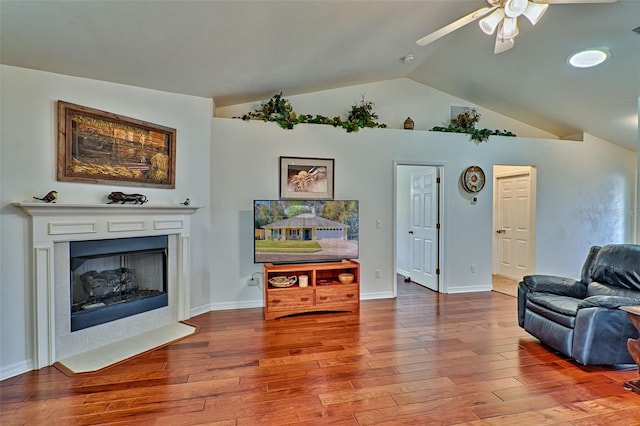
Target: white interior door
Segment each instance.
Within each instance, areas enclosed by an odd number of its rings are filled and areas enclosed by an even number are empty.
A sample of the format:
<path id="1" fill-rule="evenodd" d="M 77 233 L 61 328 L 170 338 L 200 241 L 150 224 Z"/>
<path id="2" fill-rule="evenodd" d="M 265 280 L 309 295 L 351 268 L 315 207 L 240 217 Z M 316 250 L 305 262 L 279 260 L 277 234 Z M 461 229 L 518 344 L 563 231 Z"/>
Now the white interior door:
<path id="1" fill-rule="evenodd" d="M 524 275 L 528 275 L 532 269 L 532 257 L 531 202 L 531 174 L 525 174 L 497 178 L 497 218 L 496 222 L 498 267 L 497 274 L 519 281 Z"/>
<path id="2" fill-rule="evenodd" d="M 411 173 L 411 212 L 409 233 L 410 237 L 411 280 L 432 290 L 438 291 L 438 167 L 425 167 L 418 171 Z"/>

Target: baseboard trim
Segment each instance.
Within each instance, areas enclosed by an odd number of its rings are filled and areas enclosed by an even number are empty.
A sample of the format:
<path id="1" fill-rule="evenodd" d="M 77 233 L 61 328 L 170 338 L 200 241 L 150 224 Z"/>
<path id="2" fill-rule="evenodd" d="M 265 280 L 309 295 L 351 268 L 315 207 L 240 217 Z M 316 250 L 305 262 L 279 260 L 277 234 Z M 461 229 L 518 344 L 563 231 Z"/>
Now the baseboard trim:
<path id="1" fill-rule="evenodd" d="M 236 302 L 238 301 L 231 302 L 213 303 L 209 305 L 209 311 L 229 310 L 236 309 L 262 308 L 264 307 L 264 299 L 258 300 L 251 300 Z"/>
<path id="2" fill-rule="evenodd" d="M 196 308 L 192 308 L 190 311 L 190 317 L 194 317 L 208 312 L 212 310 L 210 304 L 205 304 L 207 305 L 202 305 Z"/>
<path id="3" fill-rule="evenodd" d="M 394 298 L 393 293 L 393 292 L 388 291 L 386 292 L 375 292 L 361 293 L 360 298 L 362 300 L 366 300 L 385 299 Z"/>
<path id="4" fill-rule="evenodd" d="M 0 381 L 28 372 L 34 370 L 34 364 L 33 360 L 25 360 L 6 367 L 0 369 Z"/>
<path id="5" fill-rule="evenodd" d="M 410 272 L 405 270 L 401 268 L 397 268 L 396 273 L 403 276 L 404 277 L 410 277 L 411 275 L 411 273 Z"/>
<path id="6" fill-rule="evenodd" d="M 492 291 L 492 285 L 482 285 L 480 286 L 462 286 L 458 287 L 448 288 L 447 289 L 446 293 L 450 294 L 467 293 Z"/>

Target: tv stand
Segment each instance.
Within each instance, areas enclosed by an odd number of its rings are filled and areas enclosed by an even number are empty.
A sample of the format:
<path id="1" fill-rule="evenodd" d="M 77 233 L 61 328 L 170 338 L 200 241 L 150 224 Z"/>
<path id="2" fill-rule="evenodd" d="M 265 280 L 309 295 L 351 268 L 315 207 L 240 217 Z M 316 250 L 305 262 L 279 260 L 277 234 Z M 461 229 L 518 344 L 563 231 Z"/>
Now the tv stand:
<path id="1" fill-rule="evenodd" d="M 276 265 L 269 263 L 263 265 L 264 293 L 264 318 L 268 320 L 299 313 L 337 311 L 358 312 L 360 304 L 360 270 L 358 261 L 344 260 L 340 262 L 297 264 L 280 264 Z M 295 283 L 289 287 L 276 287 L 269 283 L 270 279 L 277 276 L 296 277 Z M 351 284 L 341 284 L 337 276 L 342 273 L 351 273 L 355 277 Z M 301 288 L 299 284 L 301 275 L 308 275 L 308 286 Z"/>

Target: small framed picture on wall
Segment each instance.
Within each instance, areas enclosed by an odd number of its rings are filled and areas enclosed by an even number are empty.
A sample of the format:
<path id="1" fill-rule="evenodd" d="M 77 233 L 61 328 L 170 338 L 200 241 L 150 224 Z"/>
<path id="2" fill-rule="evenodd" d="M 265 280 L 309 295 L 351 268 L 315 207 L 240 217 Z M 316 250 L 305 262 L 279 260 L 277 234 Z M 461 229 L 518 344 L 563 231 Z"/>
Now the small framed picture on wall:
<path id="1" fill-rule="evenodd" d="M 280 199 L 290 200 L 303 199 L 332 200 L 334 197 L 334 159 L 313 158 L 301 157 L 280 157 Z"/>

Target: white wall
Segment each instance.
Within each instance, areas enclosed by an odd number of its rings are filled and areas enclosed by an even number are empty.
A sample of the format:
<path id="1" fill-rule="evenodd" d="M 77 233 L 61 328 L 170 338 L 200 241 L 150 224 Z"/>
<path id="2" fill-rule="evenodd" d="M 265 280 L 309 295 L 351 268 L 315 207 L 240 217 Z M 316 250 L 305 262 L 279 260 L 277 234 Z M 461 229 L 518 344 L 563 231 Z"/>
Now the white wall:
<path id="1" fill-rule="evenodd" d="M 192 308 L 209 305 L 210 297 L 210 197 L 209 185 L 210 179 L 209 158 L 210 124 L 214 103 L 209 99 L 186 96 L 2 65 L 0 69 L 1 86 L 0 203 L 0 254 L 0 379 L 31 369 L 33 301 L 31 262 L 31 250 L 25 243 L 28 237 L 28 218 L 10 203 L 20 201 L 29 201 L 33 195 L 41 196 L 53 188 L 59 191 L 59 203 L 101 203 L 110 191 L 141 192 L 148 196 L 150 205 L 174 205 L 188 197 L 197 205 L 205 206 L 192 217 L 191 244 L 192 269 L 191 302 Z M 56 181 L 57 100 L 63 100 L 175 128 L 177 132 L 176 190 L 63 182 Z"/>
<path id="2" fill-rule="evenodd" d="M 278 157 L 282 155 L 335 158 L 335 198 L 358 198 L 360 202 L 361 267 L 363 298 L 389 296 L 393 287 L 393 161 L 444 163 L 443 192 L 445 215 L 442 221 L 444 239 L 443 288 L 447 293 L 491 289 L 492 197 L 492 166 L 496 164 L 532 165 L 538 169 L 537 272 L 576 276 L 590 244 L 632 242 L 632 218 L 627 213 L 631 207 L 635 169 L 635 157 L 632 152 L 587 135 L 584 142 L 502 137 L 491 137 L 488 143 L 474 144 L 466 135 L 387 129 L 366 129 L 348 135 L 344 130 L 320 125 L 299 125 L 293 130 L 282 130 L 277 124 L 215 117 L 212 127 L 212 168 L 214 175 L 212 189 L 215 242 L 213 260 L 216 273 L 213 283 L 214 308 L 238 306 L 260 306 L 261 291 L 246 286 L 246 279 L 261 266 L 252 264 L 252 199 L 278 197 Z M 474 206 L 459 185 L 459 175 L 470 164 L 479 164 L 487 173 L 487 185 Z M 375 269 L 383 270 L 381 279 L 374 278 Z M 382 219 L 383 229 L 376 229 L 376 219 Z M 477 264 L 477 273 L 470 273 L 470 264 Z"/>

